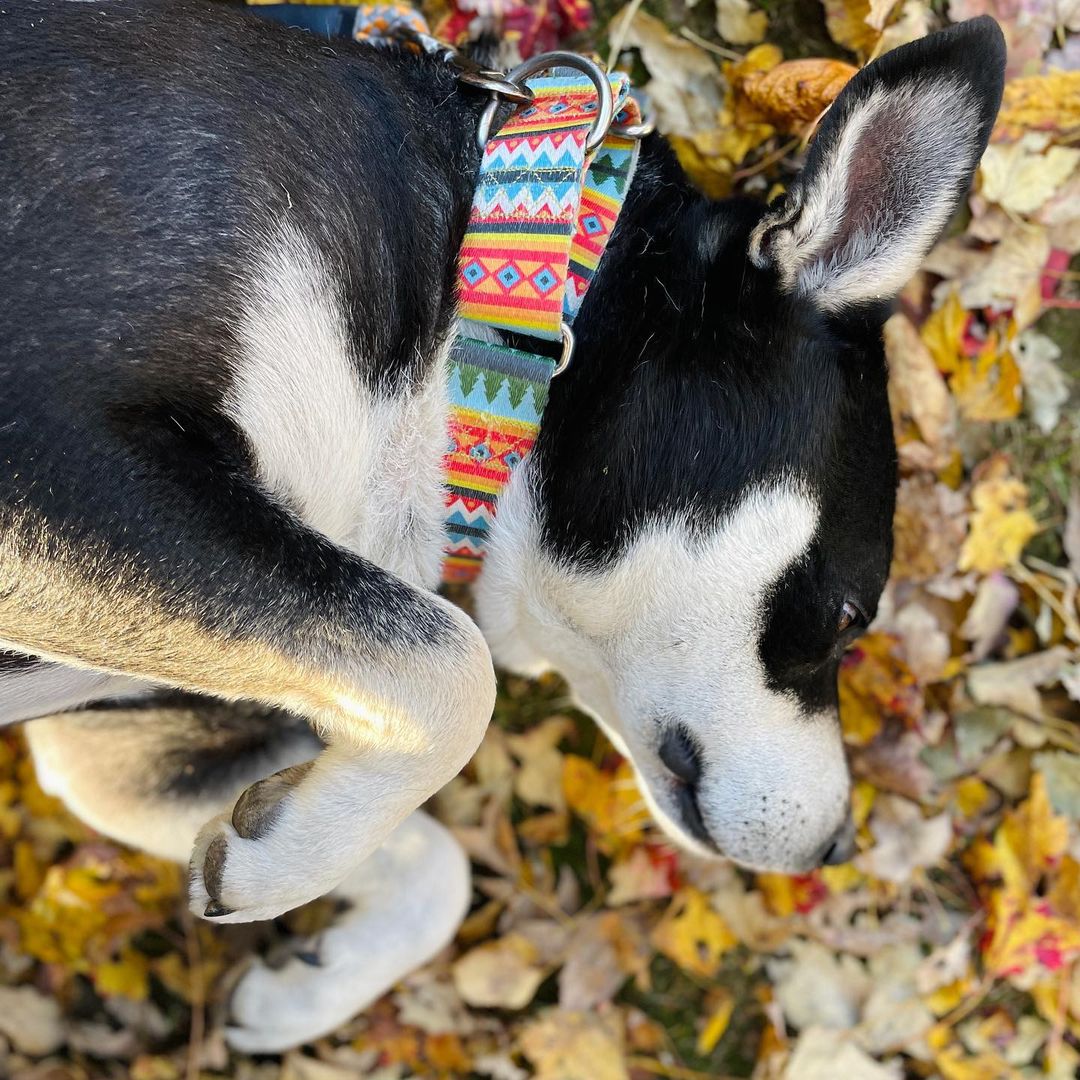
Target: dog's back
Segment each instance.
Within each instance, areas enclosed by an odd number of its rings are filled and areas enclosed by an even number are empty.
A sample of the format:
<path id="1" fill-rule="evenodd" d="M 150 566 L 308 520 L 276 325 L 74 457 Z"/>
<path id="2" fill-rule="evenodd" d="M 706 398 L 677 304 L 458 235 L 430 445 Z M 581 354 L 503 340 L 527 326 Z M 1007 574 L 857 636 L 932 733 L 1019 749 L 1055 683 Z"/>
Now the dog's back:
<path id="1" fill-rule="evenodd" d="M 90 405 L 221 398 L 235 357 L 238 301 L 259 252 L 281 228 L 300 235 L 330 270 L 351 330 L 368 338 L 356 355 L 363 366 L 415 367 L 420 339 L 434 335 L 432 306 L 386 272 L 390 251 L 410 251 L 417 264 L 416 280 L 442 282 L 461 223 L 444 220 L 457 192 L 447 191 L 445 161 L 460 158 L 464 123 L 450 72 L 434 62 L 403 65 L 385 54 L 345 43 L 346 59 L 308 35 L 285 33 L 248 16 L 198 3 L 122 0 L 85 4 L 56 0 L 26 0 L 0 15 L 0 268 L 6 295 L 0 311 L 0 375 L 5 385 L 3 422 L 43 423 L 72 411 L 34 407 L 49 398 L 74 396 L 84 417 Z M 64 429 L 41 432 L 48 444 L 64 439 Z M 472 171 L 463 165 L 459 182 L 467 191 Z"/>

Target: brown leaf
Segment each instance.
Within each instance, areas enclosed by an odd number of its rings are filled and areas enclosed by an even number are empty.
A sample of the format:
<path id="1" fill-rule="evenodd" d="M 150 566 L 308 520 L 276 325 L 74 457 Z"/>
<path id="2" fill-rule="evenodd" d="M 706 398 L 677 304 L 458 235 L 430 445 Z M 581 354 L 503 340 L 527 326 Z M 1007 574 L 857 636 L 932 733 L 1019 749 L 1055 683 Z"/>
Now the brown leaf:
<path id="1" fill-rule="evenodd" d="M 746 74 L 736 88 L 773 123 L 785 131 L 799 130 L 822 114 L 857 71 L 855 67 L 840 61 L 828 59 L 787 60 L 768 71 L 753 71 Z"/>

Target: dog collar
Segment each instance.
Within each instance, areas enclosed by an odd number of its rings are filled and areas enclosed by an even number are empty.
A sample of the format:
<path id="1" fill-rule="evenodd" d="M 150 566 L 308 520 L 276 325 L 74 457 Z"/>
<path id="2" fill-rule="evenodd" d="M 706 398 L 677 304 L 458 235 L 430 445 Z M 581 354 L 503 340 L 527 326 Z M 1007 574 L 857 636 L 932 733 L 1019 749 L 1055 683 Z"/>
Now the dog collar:
<path id="1" fill-rule="evenodd" d="M 534 446 L 552 379 L 569 365 L 574 343 L 572 326 L 610 238 L 631 183 L 642 137 L 647 131 L 625 73 L 605 74 L 595 63 L 571 52 L 554 52 L 535 57 L 507 73 L 464 69 L 460 81 L 492 92 L 477 133 L 483 153 L 467 231 L 457 259 L 458 316 L 475 330 L 457 334 L 448 361 L 449 430 L 444 462 L 446 540 L 442 576 L 444 583 L 471 583 L 480 573 L 500 494 Z M 353 35 L 375 43 L 404 38 L 417 48 L 456 60 L 456 53 L 431 37 L 422 15 L 408 4 L 382 3 L 359 9 Z M 561 357 L 498 344 L 474 334 L 485 328 L 562 344 Z M 509 101 L 518 106 L 495 136 L 489 131 L 498 107 Z"/>
<path id="2" fill-rule="evenodd" d="M 447 541 L 444 548 L 443 582 L 468 583 L 478 577 L 501 493 L 534 446 L 552 378 L 568 366 L 573 348 L 572 326 L 613 231 L 636 168 L 641 130 L 639 107 L 629 95 L 629 78 L 621 73 L 608 76 L 573 54 L 556 53 L 536 58 L 505 76 L 511 84 L 526 85 L 532 96 L 485 145 L 468 227 L 458 258 L 459 317 L 473 324 L 563 344 L 560 358 L 490 342 L 463 331 L 456 339 L 449 355 L 449 437 L 444 459 Z M 614 124 L 602 131 L 595 130 L 608 91 Z M 526 78 L 530 73 L 554 69 L 554 75 Z M 484 116 L 492 116 L 496 97 Z"/>

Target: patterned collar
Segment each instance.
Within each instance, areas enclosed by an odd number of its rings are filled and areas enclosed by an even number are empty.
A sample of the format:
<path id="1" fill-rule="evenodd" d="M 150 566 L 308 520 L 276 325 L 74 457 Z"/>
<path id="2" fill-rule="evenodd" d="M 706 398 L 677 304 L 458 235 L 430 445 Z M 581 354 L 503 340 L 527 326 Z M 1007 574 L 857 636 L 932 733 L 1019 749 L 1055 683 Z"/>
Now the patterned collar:
<path id="1" fill-rule="evenodd" d="M 443 580 L 448 583 L 472 582 L 479 575 L 500 494 L 533 447 L 547 399 L 550 380 L 568 364 L 573 346 L 572 325 L 611 236 L 634 174 L 640 141 L 635 132 L 641 120 L 625 74 L 610 75 L 616 121 L 593 155 L 585 150 L 598 110 L 598 92 L 587 76 L 561 68 L 553 75 L 529 79 L 532 103 L 516 112 L 485 146 L 469 224 L 458 259 L 459 316 L 473 323 L 564 344 L 561 359 L 464 336 L 457 337 L 449 358 L 449 440 L 444 459 L 447 542 L 444 549 Z"/>
<path id="2" fill-rule="evenodd" d="M 493 138 L 486 133 L 500 99 L 494 96 L 480 123 L 484 149 L 467 232 L 458 257 L 459 317 L 474 325 L 564 344 L 560 359 L 459 334 L 448 357 L 449 429 L 444 461 L 446 543 L 444 547 L 443 582 L 471 583 L 480 572 L 500 494 L 534 446 L 551 382 L 570 362 L 574 339 L 571 328 L 609 241 L 632 180 L 642 135 L 647 132 L 625 74 L 604 75 L 593 63 L 573 54 L 551 53 L 532 59 L 504 77 L 495 72 L 463 72 L 462 81 L 530 100 L 514 112 Z M 392 0 L 359 8 L 353 36 L 374 43 L 405 39 L 414 47 L 455 60 L 455 52 L 431 37 L 422 15 L 407 3 Z M 605 132 L 593 131 L 605 119 L 614 119 Z M 552 74 L 529 78 L 531 72 Z"/>

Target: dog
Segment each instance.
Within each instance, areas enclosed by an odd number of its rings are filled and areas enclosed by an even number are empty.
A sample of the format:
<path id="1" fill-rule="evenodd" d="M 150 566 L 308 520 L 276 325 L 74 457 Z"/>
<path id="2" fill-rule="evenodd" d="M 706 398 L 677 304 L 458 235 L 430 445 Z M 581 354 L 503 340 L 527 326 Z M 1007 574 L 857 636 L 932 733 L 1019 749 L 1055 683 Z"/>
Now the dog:
<path id="1" fill-rule="evenodd" d="M 233 994 L 234 1047 L 275 1051 L 335 1028 L 449 941 L 470 904 L 468 862 L 449 832 L 417 809 L 468 762 L 489 723 L 496 688 L 492 662 L 529 676 L 554 668 L 632 766 L 657 823 L 691 853 L 795 873 L 852 856 L 848 774 L 837 719 L 837 670 L 844 649 L 873 619 L 889 566 L 896 468 L 880 330 L 894 300 L 965 196 L 1003 93 L 1004 44 L 996 24 L 985 16 L 892 51 L 858 72 L 823 119 L 801 173 L 774 204 L 704 198 L 689 184 L 662 136 L 647 135 L 624 211 L 577 323 L 574 361 L 554 382 L 534 452 L 503 494 L 475 599 L 478 624 L 436 593 L 444 535 L 441 465 L 447 429 L 446 355 L 457 330 L 454 270 L 479 167 L 478 123 L 488 100 L 442 58 L 316 38 L 197 0 L 22 0 L 0 14 L 0 723 L 23 722 L 43 785 L 101 833 L 189 865 L 192 910 L 221 923 L 268 919 L 331 891 L 356 902 L 319 941 L 319 964 L 254 965 Z"/>

